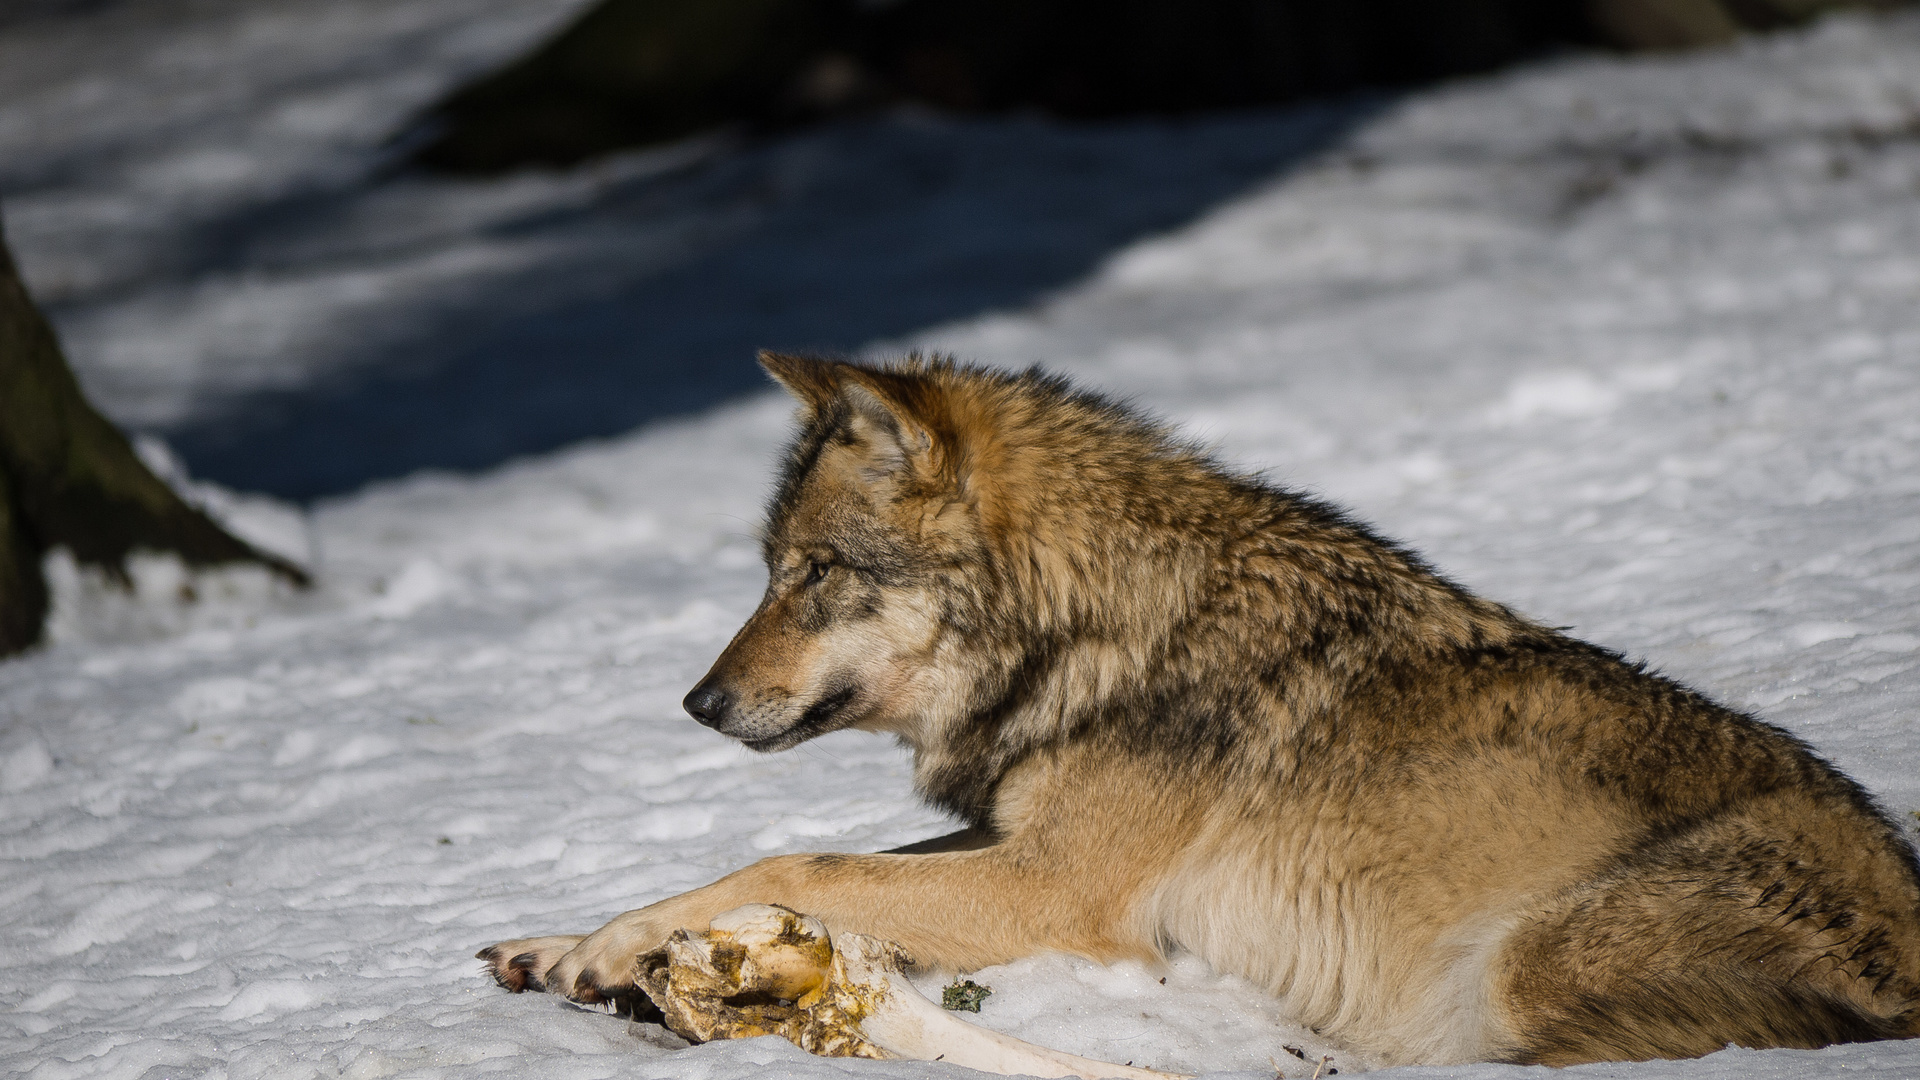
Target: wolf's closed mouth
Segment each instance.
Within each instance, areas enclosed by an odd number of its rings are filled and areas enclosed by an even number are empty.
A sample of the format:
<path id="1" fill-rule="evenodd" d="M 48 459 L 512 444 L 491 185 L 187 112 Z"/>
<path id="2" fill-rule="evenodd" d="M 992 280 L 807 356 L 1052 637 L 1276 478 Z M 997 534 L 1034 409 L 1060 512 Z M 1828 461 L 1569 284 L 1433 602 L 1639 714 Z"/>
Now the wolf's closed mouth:
<path id="1" fill-rule="evenodd" d="M 829 730 L 837 717 L 858 694 L 858 687 L 849 685 L 829 692 L 812 704 L 797 723 L 785 731 L 769 737 L 742 741 L 748 748 L 759 751 L 779 749 L 805 741 Z"/>

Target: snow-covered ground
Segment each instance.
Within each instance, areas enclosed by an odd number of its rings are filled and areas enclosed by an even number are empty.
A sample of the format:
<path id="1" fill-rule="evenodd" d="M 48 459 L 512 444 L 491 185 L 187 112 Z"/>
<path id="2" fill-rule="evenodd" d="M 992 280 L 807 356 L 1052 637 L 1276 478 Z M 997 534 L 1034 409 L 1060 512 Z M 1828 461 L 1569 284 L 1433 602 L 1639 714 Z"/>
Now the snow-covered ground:
<path id="1" fill-rule="evenodd" d="M 877 850 L 949 827 L 910 797 L 905 758 L 885 741 L 851 733 L 759 758 L 684 718 L 677 703 L 758 597 L 753 529 L 789 408 L 765 393 L 472 475 L 424 474 L 321 502 L 310 511 L 208 491 L 244 528 L 319 564 L 323 587 L 297 596 L 245 571 L 186 580 L 164 561 L 142 564 L 138 597 L 119 597 L 57 559 L 54 644 L 0 671 L 0 1063 L 27 1077 L 960 1077 L 950 1066 L 817 1060 L 770 1039 L 692 1047 L 548 997 L 506 996 L 481 977 L 472 950 L 506 936 L 576 929 L 783 850 Z M 1242 461 L 1352 507 L 1478 590 L 1633 655 L 1806 736 L 1907 819 L 1920 805 L 1920 19 L 1845 20 L 1715 54 L 1654 59 L 1573 58 L 1422 94 L 1377 113 L 1321 155 L 1161 236 L 1126 245 L 1066 288 L 998 311 L 888 333 L 876 355 L 922 345 L 1005 366 L 1042 363 L 1160 410 Z M 957 130 L 975 153 L 1151 168 L 1240 139 L 1298 140 L 1302 113 L 1070 132 L 1025 119 L 963 125 L 909 116 L 757 149 L 706 146 L 629 156 L 582 171 L 464 184 L 377 178 L 378 141 L 414 106 L 565 14 L 567 3 L 180 0 L 193 19 L 129 28 L 140 4 L 106 12 L 116 30 L 78 46 L 48 22 L 0 36 L 0 142 L 9 226 L 31 281 L 52 298 L 83 378 L 123 422 L 167 430 L 266 385 L 297 392 L 350 368 L 339 326 L 386 328 L 496 272 L 483 256 L 596 268 L 597 176 L 645 189 L 602 224 L 642 263 L 735 242 L 758 227 L 684 175 L 745 158 L 899 145 Z M 1309 1073 L 1283 1046 L 1326 1052 L 1349 1074 L 1367 1063 L 1287 1025 L 1268 1001 L 1183 959 L 1161 973 L 1043 957 L 974 976 L 996 988 L 979 1020 L 1081 1054 L 1184 1070 Z M 1920 1044 L 1891 1043 L 1571 1070 L 1582 1077 L 1920 1076 Z M 312 243 L 175 263 L 174 245 L 272 204 Z M 966 172 L 908 239 L 965 256 L 969 192 L 1005 173 Z M 821 231 L 862 229 L 861 201 L 813 203 Z M 216 59 L 254 82 L 195 97 Z M 1522 1069 L 1468 1065 L 1399 1075 L 1498 1078 Z M 301 190 L 324 194 L 334 234 L 302 217 Z M 338 107 L 288 108 L 308 91 Z M 366 247 L 406 224 L 411 240 Z"/>

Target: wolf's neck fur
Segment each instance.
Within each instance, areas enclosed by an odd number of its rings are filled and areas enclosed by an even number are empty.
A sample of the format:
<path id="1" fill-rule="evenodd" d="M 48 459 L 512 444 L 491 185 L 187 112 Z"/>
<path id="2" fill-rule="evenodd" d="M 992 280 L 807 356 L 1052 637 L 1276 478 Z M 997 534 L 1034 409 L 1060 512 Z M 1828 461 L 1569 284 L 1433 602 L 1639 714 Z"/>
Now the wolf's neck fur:
<path id="1" fill-rule="evenodd" d="M 1323 504 L 1234 475 L 1110 405 L 1038 432 L 1015 425 L 998 427 L 973 450 L 982 544 L 998 572 L 976 593 L 970 653 L 984 658 L 965 711 L 937 728 L 916 753 L 916 781 L 930 801 L 977 824 L 986 824 L 998 782 L 1012 766 L 1039 748 L 1077 738 L 1119 738 L 1143 750 L 1157 743 L 1192 747 L 1192 726 L 1206 727 L 1206 743 L 1229 753 L 1252 735 L 1281 739 L 1301 700 L 1338 700 L 1339 688 L 1392 653 L 1407 656 L 1502 645 L 1516 636 L 1545 632 L 1499 606 L 1473 597 L 1405 552 Z M 1224 694 L 1210 675 L 1225 665 L 1245 673 L 1244 685 Z"/>

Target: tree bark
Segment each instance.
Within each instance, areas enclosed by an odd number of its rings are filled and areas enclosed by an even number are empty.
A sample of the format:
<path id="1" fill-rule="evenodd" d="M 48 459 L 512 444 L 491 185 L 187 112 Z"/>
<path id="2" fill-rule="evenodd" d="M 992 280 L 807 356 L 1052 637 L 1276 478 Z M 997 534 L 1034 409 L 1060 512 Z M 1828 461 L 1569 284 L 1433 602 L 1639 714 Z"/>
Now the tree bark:
<path id="1" fill-rule="evenodd" d="M 126 558 L 135 548 L 174 553 L 192 567 L 245 561 L 260 564 L 298 586 L 309 584 L 307 573 L 291 562 L 259 550 L 233 536 L 179 496 L 139 461 L 126 437 L 88 404 L 64 357 L 52 329 L 27 294 L 0 229 L 0 657 L 38 642 L 49 603 L 40 560 L 50 548 L 65 546 L 79 563 L 100 567 L 117 580 L 127 582 Z"/>

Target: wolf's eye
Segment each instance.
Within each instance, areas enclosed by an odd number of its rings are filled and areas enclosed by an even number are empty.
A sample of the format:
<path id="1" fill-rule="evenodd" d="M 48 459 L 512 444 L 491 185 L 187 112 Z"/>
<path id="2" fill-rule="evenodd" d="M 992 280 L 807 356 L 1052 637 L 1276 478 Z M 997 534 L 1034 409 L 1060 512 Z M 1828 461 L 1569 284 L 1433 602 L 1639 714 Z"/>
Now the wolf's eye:
<path id="1" fill-rule="evenodd" d="M 826 577 L 830 569 L 830 563 L 816 561 L 811 563 L 804 584 L 810 586 L 818 583 Z"/>

